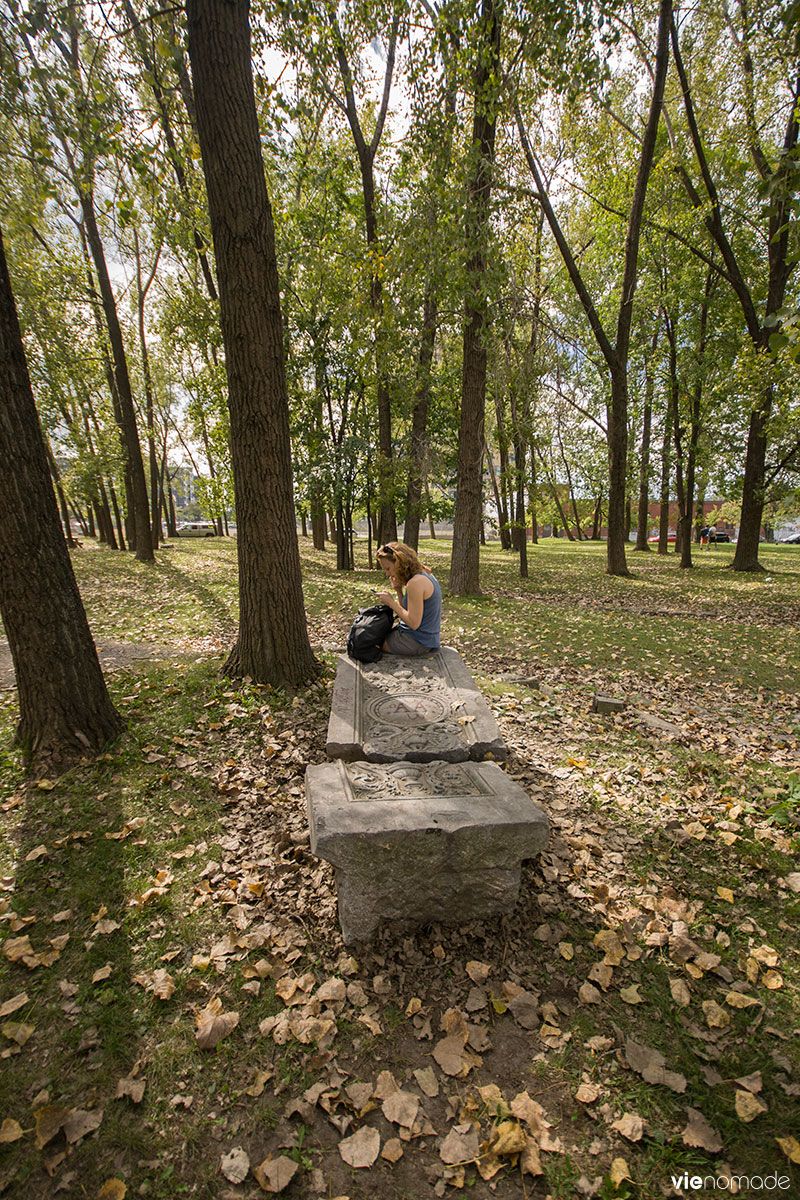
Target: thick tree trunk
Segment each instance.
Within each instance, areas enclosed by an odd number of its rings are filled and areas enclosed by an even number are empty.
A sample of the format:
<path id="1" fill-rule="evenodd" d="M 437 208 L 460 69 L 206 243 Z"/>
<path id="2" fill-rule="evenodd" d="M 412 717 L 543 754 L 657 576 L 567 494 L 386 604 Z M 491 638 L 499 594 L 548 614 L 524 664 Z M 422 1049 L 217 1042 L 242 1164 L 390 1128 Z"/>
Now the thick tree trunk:
<path id="1" fill-rule="evenodd" d="M 199 139 L 206 181 L 217 268 L 229 395 L 232 463 L 238 527 L 237 544 L 240 596 L 240 635 L 223 669 L 234 677 L 246 675 L 261 683 L 296 686 L 320 673 L 309 643 L 304 607 L 293 497 L 288 408 L 283 351 L 283 336 L 272 215 L 266 188 L 253 86 L 247 0 L 187 0 L 187 16 Z"/>
<path id="2" fill-rule="evenodd" d="M 734 570 L 748 572 L 757 572 L 765 570 L 757 558 L 761 533 L 765 495 L 764 487 L 767 443 L 767 425 L 773 402 L 771 385 L 765 391 L 761 405 L 751 415 L 748 432 L 740 521 L 736 548 L 732 565 Z"/>
<path id="3" fill-rule="evenodd" d="M 466 287 L 463 341 L 462 390 L 450 583 L 451 595 L 480 594 L 479 555 L 483 492 L 481 472 L 484 432 L 487 355 L 485 342 L 486 320 L 486 281 L 489 208 L 496 125 L 496 95 L 500 74 L 501 13 L 494 0 L 482 0 L 480 54 L 475 76 L 472 148 L 475 158 L 468 190 L 466 221 Z"/>
<path id="4" fill-rule="evenodd" d="M 34 758 L 68 759 L 97 751 L 120 732 L 124 725 L 109 698 L 63 536 L 35 406 L 0 234 L 0 480 L 0 607 L 14 665 L 21 713 L 15 740 Z"/>
<path id="5" fill-rule="evenodd" d="M 612 397 L 608 412 L 608 430 L 609 484 L 607 556 L 607 573 L 624 576 L 629 574 L 626 561 L 625 536 L 625 509 L 628 437 L 627 424 L 628 389 L 626 365 L 617 367 L 612 373 L 611 382 Z"/>

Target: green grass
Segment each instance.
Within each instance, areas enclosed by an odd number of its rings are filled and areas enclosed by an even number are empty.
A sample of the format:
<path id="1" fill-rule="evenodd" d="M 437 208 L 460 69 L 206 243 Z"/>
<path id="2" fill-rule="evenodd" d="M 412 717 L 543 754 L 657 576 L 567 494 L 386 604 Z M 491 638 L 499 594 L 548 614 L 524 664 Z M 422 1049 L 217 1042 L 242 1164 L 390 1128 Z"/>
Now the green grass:
<path id="1" fill-rule="evenodd" d="M 800 1075 L 797 1045 L 800 897 L 778 884 L 798 866 L 800 547 L 762 547 L 765 575 L 733 575 L 731 546 L 696 556 L 697 568 L 681 573 L 674 556 L 630 555 L 631 580 L 607 577 L 603 546 L 549 541 L 529 549 L 529 578 L 521 581 L 516 558 L 492 545 L 481 551 L 482 597 L 445 598 L 444 639 L 462 653 L 494 709 L 512 751 L 509 767 L 528 786 L 543 786 L 555 830 L 549 854 L 527 870 L 518 912 L 468 935 L 426 930 L 410 941 L 385 939 L 351 976 L 364 984 L 398 964 L 392 993 L 378 999 L 383 1034 L 369 1032 L 350 1006 L 340 1013 L 333 1060 L 292 1038 L 279 1047 L 258 1032 L 259 1022 L 284 1010 L 270 978 L 253 995 L 253 963 L 287 953 L 273 944 L 232 956 L 221 971 L 192 964 L 231 929 L 231 914 L 259 824 L 240 824 L 241 797 L 264 813 L 270 853 L 252 870 L 264 880 L 258 920 L 302 922 L 306 940 L 289 968 L 322 980 L 342 969 L 342 948 L 328 919 L 314 908 L 331 884 L 311 884 L 315 864 L 290 839 L 302 825 L 302 776 L 306 762 L 322 760 L 333 665 L 356 608 L 371 603 L 382 581 L 357 542 L 357 571 L 338 575 L 333 552 L 300 546 L 311 640 L 328 673 L 298 697 L 218 676 L 238 622 L 234 543 L 178 541 L 147 567 L 127 555 L 87 547 L 72 554 L 79 585 L 97 642 L 152 646 L 151 657 L 107 670 L 110 689 L 128 729 L 105 755 L 39 787 L 10 743 L 17 715 L 14 691 L 0 691 L 0 937 L 29 935 L 36 952 L 69 933 L 56 961 L 31 970 L 0 957 L 0 1003 L 25 990 L 29 1001 L 8 1019 L 35 1026 L 21 1050 L 7 1036 L 0 1078 L 0 1119 L 20 1120 L 25 1136 L 0 1148 L 0 1181 L 31 1200 L 72 1170 L 89 1196 L 113 1175 L 125 1180 L 131 1195 L 218 1197 L 223 1186 L 218 1157 L 233 1145 L 249 1146 L 254 1164 L 270 1152 L 286 1106 L 339 1062 L 355 1080 L 429 1064 L 431 1042 L 419 1041 L 404 1008 L 414 993 L 429 1001 L 435 1038 L 442 1011 L 465 997 L 463 961 L 486 957 L 499 984 L 508 972 L 559 1007 L 564 1043 L 550 1050 L 529 1034 L 525 1061 L 509 1060 L 451 1085 L 466 1100 L 473 1080 L 506 1086 L 523 1071 L 530 1095 L 545 1097 L 567 1152 L 542 1155 L 545 1176 L 528 1193 L 572 1200 L 580 1176 L 602 1177 L 601 1197 L 620 1195 L 608 1178 L 612 1157 L 625 1157 L 634 1183 L 629 1194 L 656 1200 L 672 1173 L 712 1171 L 722 1161 L 745 1174 L 775 1166 L 800 1182 L 774 1139 L 797 1134 L 796 1097 L 785 1091 Z M 749 953 L 765 942 L 775 950 L 783 986 L 770 990 L 763 969 L 750 987 L 763 1009 L 730 1010 L 731 1026 L 719 1036 L 706 1024 L 701 1002 L 723 999 L 730 984 L 711 969 L 690 978 L 663 947 L 647 945 L 646 923 L 658 917 L 670 935 L 675 921 L 740 984 Z M 286 1195 L 303 1195 L 309 1165 L 322 1168 L 334 1194 L 375 1195 L 371 1172 L 337 1174 L 336 1133 L 294 1118 L 295 1141 L 285 1149 L 303 1168 Z M 592 940 L 598 929 L 626 924 L 642 957 L 624 960 L 598 1006 L 579 1004 L 577 990 L 600 955 Z M 32 1106 L 48 1103 L 105 1112 L 99 1131 L 69 1149 L 61 1134 L 42 1149 L 34 1145 Z M 683 1096 L 645 1082 L 618 1058 L 627 1035 L 659 1050 L 688 1083 Z M 193 1019 L 214 995 L 241 1014 L 240 1026 L 211 1053 L 196 1048 Z M 390 1195 L 427 1196 L 433 1184 L 420 1165 L 438 1162 L 435 1138 L 422 1150 L 407 1147 Z M 605 718 L 589 711 L 596 692 L 617 696 L 683 730 L 678 738 L 658 734 L 630 714 Z M 735 1113 L 733 1079 L 761 1069 L 767 1113 L 746 1124 Z M 689 1106 L 700 1109 L 725 1140 L 717 1157 L 681 1140 Z M 646 1134 L 637 1144 L 608 1141 L 608 1122 L 627 1109 L 645 1118 Z M 601 1085 L 610 1118 L 597 1119 L 573 1095 L 587 1076 Z M 147 1084 L 142 1105 L 114 1099 L 116 1086 L 137 1064 Z M 447 588 L 450 543 L 424 542 L 419 553 Z M 567 961 L 534 933 L 545 922 L 559 922 L 575 956 Z M 176 990 L 163 1001 L 134 980 L 160 968 L 170 971 Z M 690 1006 L 675 1005 L 668 982 L 679 975 L 690 984 Z M 519 1196 L 518 1171 L 496 1176 L 497 1196 Z M 616 1049 L 595 1056 L 584 1044 L 596 1033 L 611 1037 Z M 636 981 L 645 1003 L 628 1006 L 618 992 Z M 485 1183 L 469 1172 L 463 1195 L 488 1196 Z M 273 1073 L 260 1096 L 247 1091 L 262 1066 Z M 295 880 L 318 898 L 306 909 L 290 890 Z M 101 911 L 119 927 L 97 934 Z M 449 1127 L 441 1106 L 434 1122 L 441 1137 Z M 593 894 L 612 887 L 610 908 Z M 165 878 L 163 894 L 140 898 Z M 708 1083 L 709 1067 L 726 1082 Z"/>

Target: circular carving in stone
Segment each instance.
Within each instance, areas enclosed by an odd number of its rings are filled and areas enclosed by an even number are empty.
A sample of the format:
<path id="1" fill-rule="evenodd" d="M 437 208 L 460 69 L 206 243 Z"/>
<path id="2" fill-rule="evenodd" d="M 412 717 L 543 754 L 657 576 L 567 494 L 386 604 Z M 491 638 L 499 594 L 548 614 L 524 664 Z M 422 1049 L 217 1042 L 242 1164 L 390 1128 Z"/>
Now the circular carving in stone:
<path id="1" fill-rule="evenodd" d="M 438 697 L 416 693 L 403 693 L 382 697 L 372 701 L 368 705 L 369 711 L 374 720 L 396 728 L 405 728 L 438 722 L 450 714 L 450 705 Z"/>

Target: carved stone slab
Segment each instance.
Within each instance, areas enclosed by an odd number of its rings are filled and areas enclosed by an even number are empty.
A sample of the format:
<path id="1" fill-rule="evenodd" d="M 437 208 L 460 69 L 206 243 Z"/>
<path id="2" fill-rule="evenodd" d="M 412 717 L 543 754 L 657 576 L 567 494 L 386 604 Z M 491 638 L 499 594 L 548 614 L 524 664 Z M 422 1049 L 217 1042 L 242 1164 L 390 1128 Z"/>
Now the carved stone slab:
<path id="1" fill-rule="evenodd" d="M 339 656 L 326 747 L 328 757 L 377 762 L 425 762 L 437 760 L 456 762 L 489 758 L 506 759 L 506 748 L 496 722 L 460 655 L 454 649 L 445 647 L 425 658 L 407 658 L 387 655 L 374 665 L 355 662 L 345 655 Z"/>
<path id="2" fill-rule="evenodd" d="M 336 761 L 306 768 L 306 793 L 312 852 L 336 867 L 339 918 L 346 943 L 367 939 L 384 923 L 415 925 L 433 923 L 462 924 L 513 908 L 518 894 L 522 861 L 541 852 L 548 840 L 548 821 L 543 809 L 494 763 L 446 762 L 380 764 Z"/>

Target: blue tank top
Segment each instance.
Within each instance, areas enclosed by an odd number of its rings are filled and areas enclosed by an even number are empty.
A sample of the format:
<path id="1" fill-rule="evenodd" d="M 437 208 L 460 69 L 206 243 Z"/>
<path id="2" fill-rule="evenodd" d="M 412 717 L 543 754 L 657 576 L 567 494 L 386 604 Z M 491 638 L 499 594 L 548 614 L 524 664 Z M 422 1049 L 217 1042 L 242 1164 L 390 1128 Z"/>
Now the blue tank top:
<path id="1" fill-rule="evenodd" d="M 441 617 L 442 613 L 442 597 L 440 585 L 433 575 L 427 572 L 423 572 L 431 581 L 433 585 L 433 591 L 430 597 L 424 600 L 422 619 L 418 628 L 413 629 L 401 620 L 397 627 L 410 635 L 421 644 L 434 649 L 438 649 L 440 645 Z M 403 595 L 403 606 L 408 609 L 407 592 Z"/>

